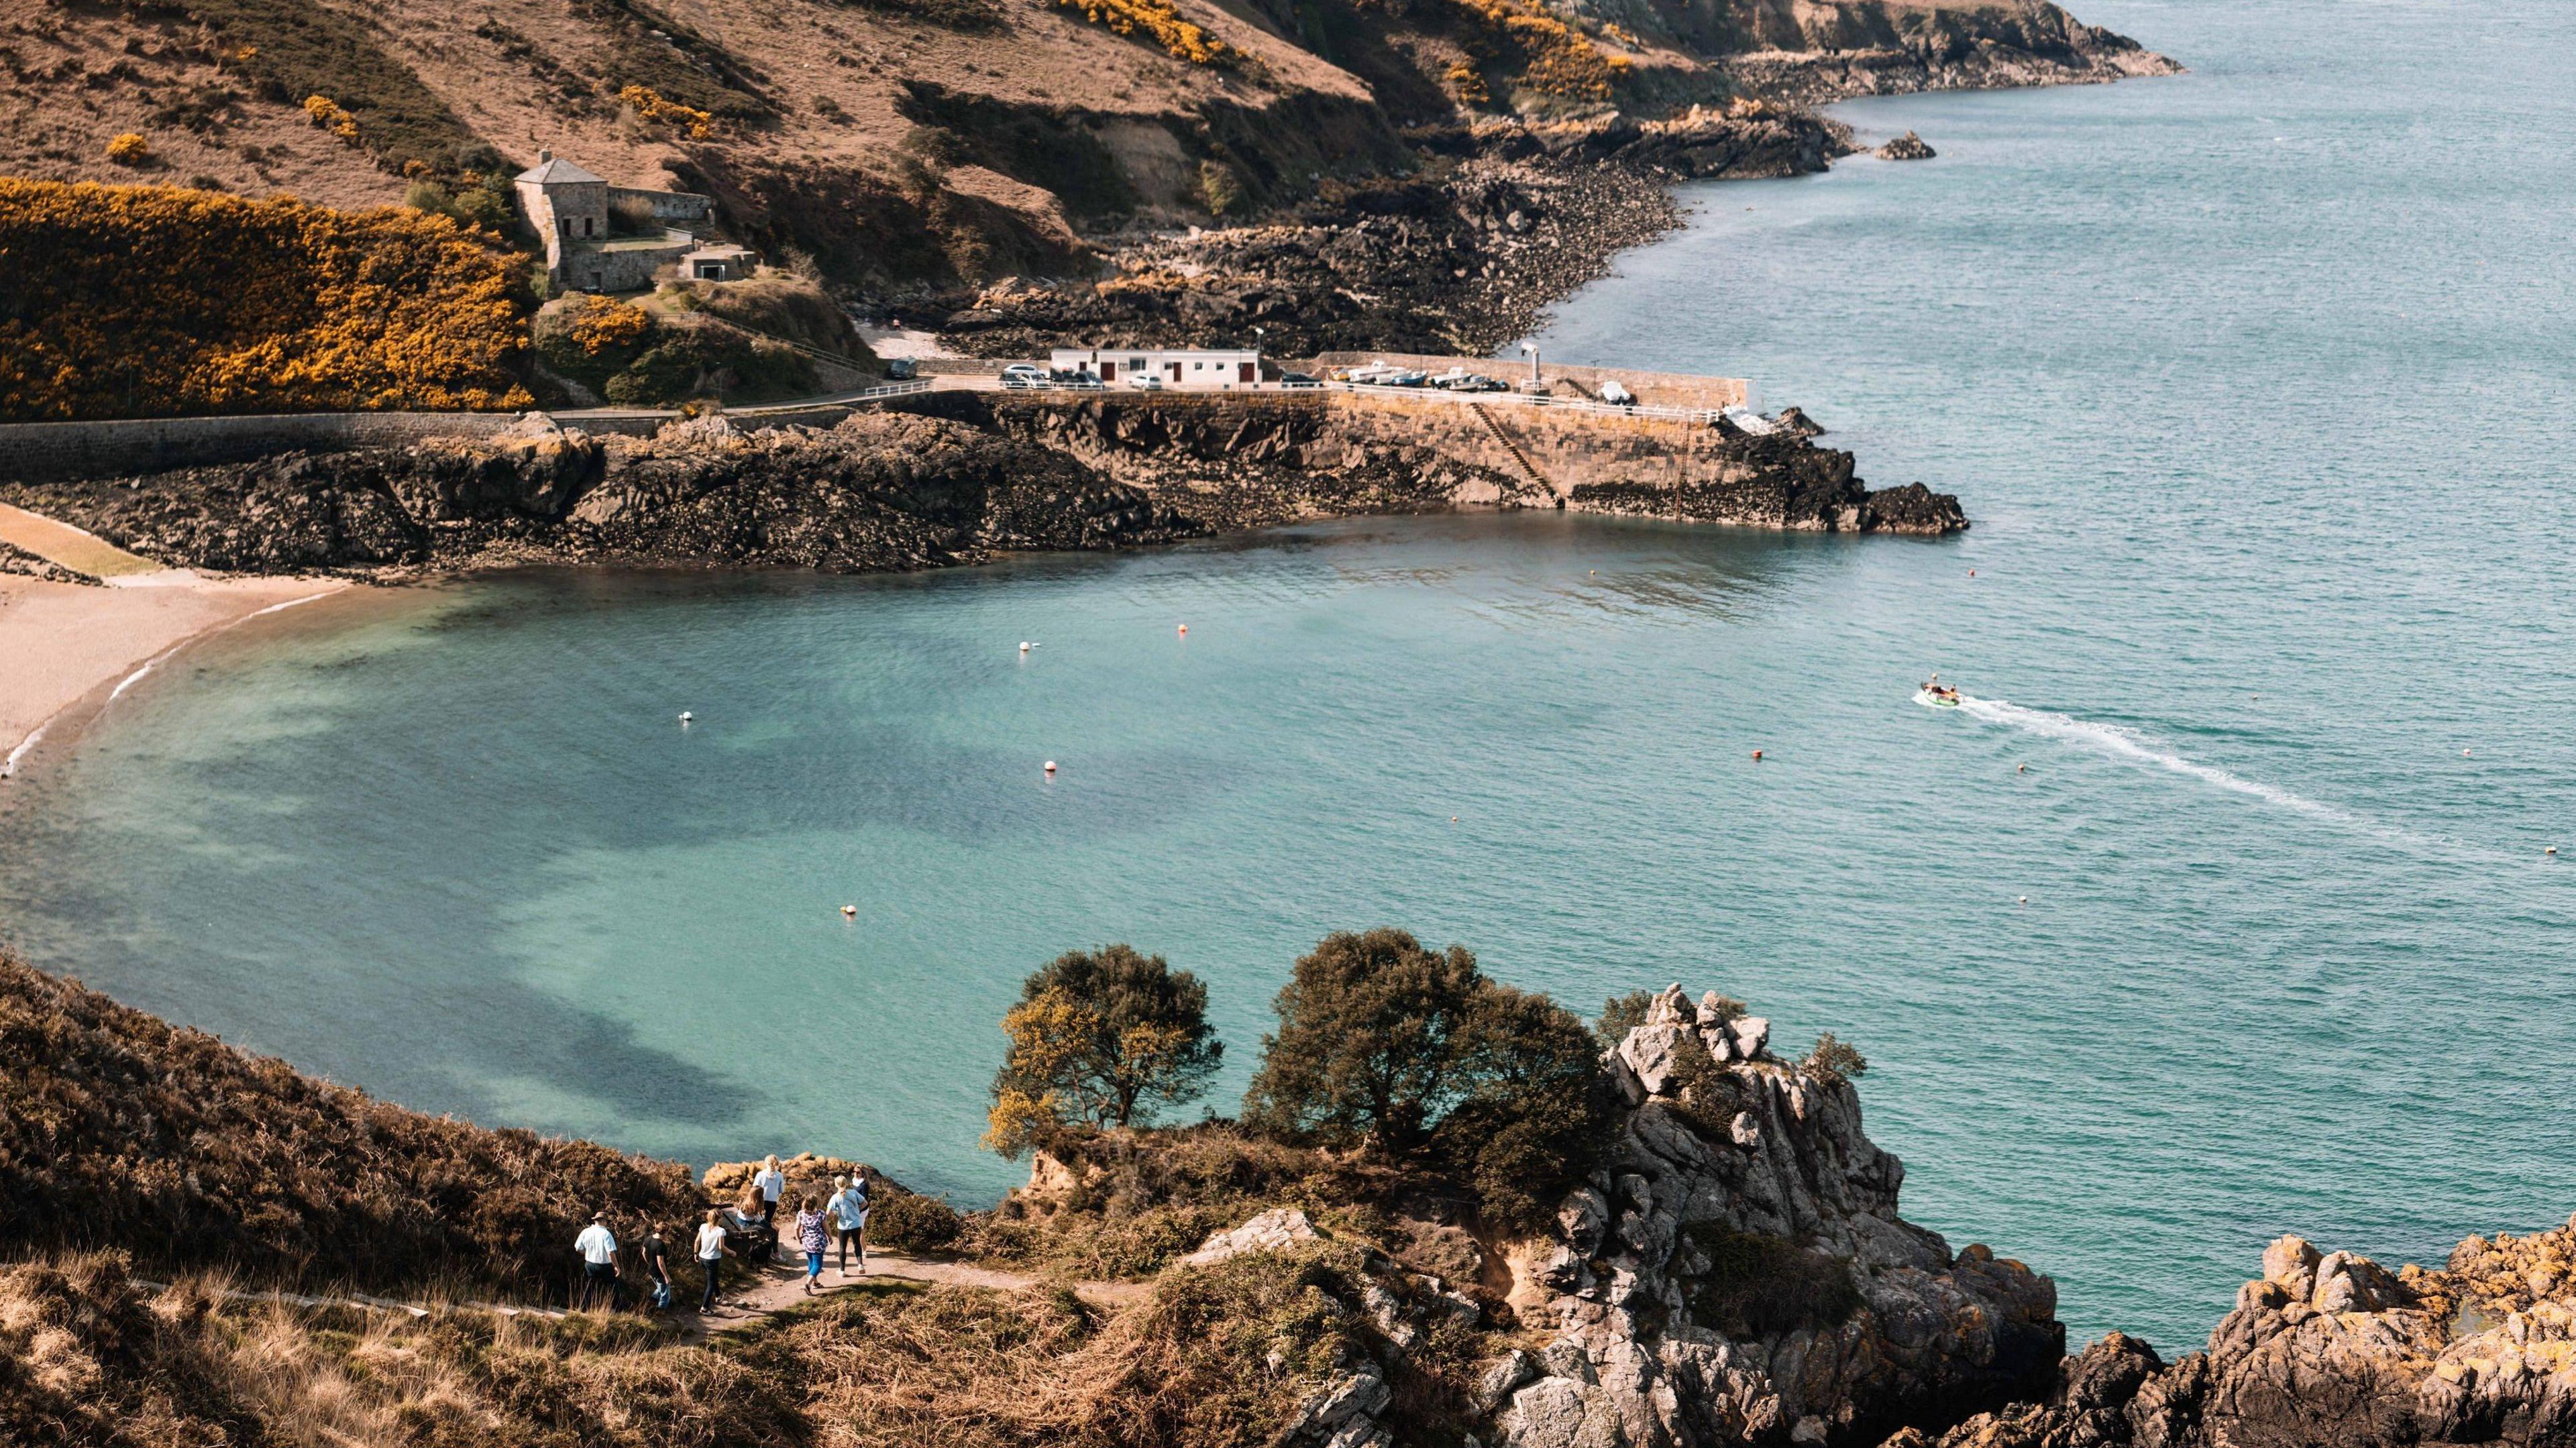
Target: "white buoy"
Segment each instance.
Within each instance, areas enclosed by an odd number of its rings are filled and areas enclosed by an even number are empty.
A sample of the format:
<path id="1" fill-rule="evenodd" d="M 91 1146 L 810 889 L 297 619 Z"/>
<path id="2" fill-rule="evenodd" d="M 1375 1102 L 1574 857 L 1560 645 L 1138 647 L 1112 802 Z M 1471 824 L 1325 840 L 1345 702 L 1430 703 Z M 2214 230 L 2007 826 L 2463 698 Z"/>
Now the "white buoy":
<path id="1" fill-rule="evenodd" d="M 2017 773 L 2026 773 L 2027 769 L 2027 764 L 2022 764 L 2017 766 Z"/>
<path id="2" fill-rule="evenodd" d="M 2471 757 L 2472 753 L 2472 750 L 2468 748 L 2463 748 L 2462 753 L 2463 757 Z"/>
<path id="3" fill-rule="evenodd" d="M 1029 641 L 1022 641 L 1019 645 L 1019 652 L 1024 655 L 1031 651 L 1032 645 Z"/>
<path id="4" fill-rule="evenodd" d="M 2026 895 L 2018 897 L 2018 905 L 2026 907 L 2028 901 Z"/>
<path id="5" fill-rule="evenodd" d="M 691 723 L 694 717 L 692 712 L 686 711 L 682 711 L 678 716 L 678 721 L 684 725 Z"/>
<path id="6" fill-rule="evenodd" d="M 845 904 L 840 909 L 841 914 L 846 918 L 854 918 L 858 912 L 856 905 Z"/>
<path id="7" fill-rule="evenodd" d="M 2553 846 L 2545 847 L 2545 855 L 2555 857 L 2558 852 L 2557 847 Z"/>
<path id="8" fill-rule="evenodd" d="M 1048 776 L 1052 777 L 1057 771 L 1057 763 L 1051 759 L 1044 762 L 1044 773 Z"/>

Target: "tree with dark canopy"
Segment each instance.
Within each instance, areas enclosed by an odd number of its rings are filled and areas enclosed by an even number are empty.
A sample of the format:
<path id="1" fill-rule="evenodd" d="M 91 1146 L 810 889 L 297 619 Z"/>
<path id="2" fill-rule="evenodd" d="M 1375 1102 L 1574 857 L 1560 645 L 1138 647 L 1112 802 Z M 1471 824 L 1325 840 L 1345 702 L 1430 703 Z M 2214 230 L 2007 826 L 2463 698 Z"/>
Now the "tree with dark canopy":
<path id="1" fill-rule="evenodd" d="M 1245 1101 L 1245 1124 L 1283 1137 L 1339 1146 L 1365 1143 L 1390 1159 L 1421 1156 L 1473 1189 L 1489 1217 L 1515 1227 L 1529 1225 L 1598 1159 L 1611 1109 L 1596 1040 L 1582 1018 L 1543 995 L 1487 981 L 1464 946 L 1433 952 L 1399 929 L 1329 935 L 1301 960 L 1277 1000 L 1280 1029 L 1264 1039 L 1264 1058 Z"/>
<path id="2" fill-rule="evenodd" d="M 1473 954 L 1458 945 L 1439 953 L 1425 949 L 1406 931 L 1384 927 L 1361 934 L 1337 931 L 1296 962 L 1291 980 L 1275 998 L 1280 1030 L 1264 1038 L 1264 1058 L 1245 1099 L 1244 1121 L 1279 1135 L 1312 1138 L 1330 1146 L 1368 1140 L 1390 1155 L 1407 1154 L 1427 1141 L 1431 1128 L 1452 1102 L 1451 1039 L 1463 1026 L 1480 978 Z"/>
<path id="3" fill-rule="evenodd" d="M 1069 951 L 1025 979 L 1020 1002 L 1003 1019 L 1012 1043 L 996 1076 L 986 1145 L 1013 1156 L 1053 1131 L 1076 1125 L 1104 1128 L 1147 1124 L 1158 1108 L 1196 1098 L 1222 1061 L 1223 1045 L 1206 1022 L 1207 988 L 1192 973 L 1172 970 L 1163 957 L 1142 955 L 1123 943 L 1088 951 Z"/>

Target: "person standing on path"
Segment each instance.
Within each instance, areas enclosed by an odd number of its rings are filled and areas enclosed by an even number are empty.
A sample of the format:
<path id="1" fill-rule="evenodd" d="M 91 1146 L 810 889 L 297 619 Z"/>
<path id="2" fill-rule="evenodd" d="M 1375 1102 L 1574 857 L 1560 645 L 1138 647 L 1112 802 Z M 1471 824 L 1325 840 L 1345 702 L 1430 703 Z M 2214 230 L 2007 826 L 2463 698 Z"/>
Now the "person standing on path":
<path id="1" fill-rule="evenodd" d="M 712 1313 L 716 1304 L 726 1232 L 721 1223 L 721 1209 L 709 1209 L 698 1229 L 695 1240 L 695 1254 L 703 1270 L 705 1284 L 699 1311 L 702 1315 Z"/>
<path id="2" fill-rule="evenodd" d="M 658 1228 L 647 1224 L 645 1237 L 640 1245 L 640 1257 L 648 1280 L 650 1307 L 656 1311 L 667 1310 L 672 1306 L 673 1288 L 669 1274 L 668 1251 L 665 1241 Z"/>
<path id="3" fill-rule="evenodd" d="M 781 1203 L 786 1180 L 778 1157 L 772 1153 L 766 1157 L 762 1169 L 754 1175 L 753 1184 L 759 1191 L 767 1211 L 767 1219 L 774 1221 Z"/>
<path id="4" fill-rule="evenodd" d="M 584 1281 L 579 1308 L 587 1310 L 603 1290 L 608 1294 L 612 1311 L 623 1309 L 622 1288 L 616 1273 L 615 1257 L 618 1245 L 606 1222 L 606 1212 L 594 1213 L 590 1224 L 576 1238 L 575 1247 L 584 1260 Z"/>
<path id="5" fill-rule="evenodd" d="M 853 1245 L 857 1250 L 860 1276 L 866 1274 L 865 1238 L 868 1204 L 865 1175 L 863 1169 L 849 1178 L 836 1178 L 837 1191 L 829 1206 L 830 1214 L 837 1225 L 840 1275 L 847 1276 L 850 1271 L 849 1261 Z"/>
<path id="6" fill-rule="evenodd" d="M 828 1241 L 821 1199 L 809 1193 L 805 1198 L 796 1219 L 797 1239 L 805 1257 L 806 1273 L 803 1289 L 806 1295 L 813 1294 L 822 1271 Z"/>

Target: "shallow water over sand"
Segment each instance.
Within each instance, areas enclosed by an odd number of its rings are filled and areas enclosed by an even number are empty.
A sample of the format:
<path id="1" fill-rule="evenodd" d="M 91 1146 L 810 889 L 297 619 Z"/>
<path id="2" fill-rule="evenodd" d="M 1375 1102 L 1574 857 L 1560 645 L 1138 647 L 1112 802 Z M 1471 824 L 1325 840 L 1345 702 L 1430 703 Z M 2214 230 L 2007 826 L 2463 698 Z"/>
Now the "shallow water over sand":
<path id="1" fill-rule="evenodd" d="M 2189 1347 L 2282 1229 L 2392 1258 L 2437 1256 L 2464 1231 L 2543 1226 L 2576 1209 L 2576 950 L 2576 584 L 2566 411 L 2576 359 L 2562 199 L 2576 188 L 2563 64 L 2576 32 L 2563 6 L 2120 4 L 2085 9 L 2195 67 L 2174 82 L 1873 103 L 1846 113 L 1871 135 L 1919 129 L 1941 159 L 1700 191 L 1696 223 L 1566 306 L 1544 345 L 1566 359 L 1746 373 L 1822 418 L 1879 484 L 1920 479 L 1962 495 L 1977 529 L 1949 542 L 1799 538 L 1547 516 L 1358 521 L 1133 557 L 1056 559 L 899 580 L 533 575 L 320 604 L 218 641 L 125 697 L 0 845 L 0 920 L 30 954 L 131 1001 L 406 1102 L 698 1159 L 815 1146 L 981 1201 L 1016 1175 L 972 1146 L 1017 978 L 1060 948 L 1124 938 L 1208 977 L 1238 1093 L 1288 960 L 1325 929 L 1390 922 L 1477 947 L 1491 973 L 1577 1002 L 1672 979 L 1754 1000 L 1794 1046 L 1829 1028 L 1867 1051 L 1870 1129 L 1909 1162 L 1908 1215 L 2052 1271 L 2079 1337 L 2116 1325 Z M 1910 702 L 1933 668 L 1985 703 L 1953 713 Z"/>

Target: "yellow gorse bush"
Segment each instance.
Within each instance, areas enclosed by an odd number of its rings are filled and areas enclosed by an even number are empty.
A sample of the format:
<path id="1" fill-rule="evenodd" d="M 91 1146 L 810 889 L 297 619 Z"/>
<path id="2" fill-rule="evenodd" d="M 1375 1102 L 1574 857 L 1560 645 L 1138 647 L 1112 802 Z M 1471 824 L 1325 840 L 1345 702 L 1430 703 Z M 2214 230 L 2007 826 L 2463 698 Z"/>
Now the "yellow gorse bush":
<path id="1" fill-rule="evenodd" d="M 1181 18 L 1170 0 L 1056 0 L 1057 8 L 1081 11 L 1087 20 L 1125 36 L 1142 30 L 1174 57 L 1192 64 L 1211 66 L 1236 64 L 1240 55 L 1230 47 L 1206 35 L 1200 27 Z"/>
<path id="2" fill-rule="evenodd" d="M 609 297 L 593 294 L 584 297 L 572 307 L 569 334 L 588 356 L 597 356 L 604 351 L 620 350 L 640 344 L 651 327 L 650 319 L 641 309 Z"/>
<path id="3" fill-rule="evenodd" d="M 138 133 L 127 132 L 118 134 L 110 140 L 105 149 L 106 158 L 118 165 L 136 166 L 151 156 L 151 149 L 145 137 Z"/>
<path id="4" fill-rule="evenodd" d="M 355 143 L 360 139 L 355 117 L 326 96 L 316 94 L 307 97 L 302 106 L 312 124 L 328 130 L 343 141 Z"/>
<path id="5" fill-rule="evenodd" d="M 488 252 L 453 220 L 397 207 L 347 213 L 281 198 L 263 201 L 175 188 L 0 179 L 0 271 L 12 279 L 14 303 L 0 318 L 0 419 L 21 420 L 367 409 L 482 410 L 530 405 L 512 370 L 526 345 L 526 300 L 514 260 Z"/>
<path id="6" fill-rule="evenodd" d="M 1568 99 L 1600 100 L 1609 98 L 1612 82 L 1631 67 L 1627 57 L 1604 53 L 1588 37 L 1529 0 L 1453 0 L 1488 29 L 1498 33 L 1524 56 L 1523 86 L 1540 93 Z"/>
<path id="7" fill-rule="evenodd" d="M 685 130 L 692 139 L 705 139 L 712 134 L 712 114 L 665 98 L 651 88 L 639 85 L 628 85 L 620 90 L 619 99 L 647 121 L 670 125 Z"/>

